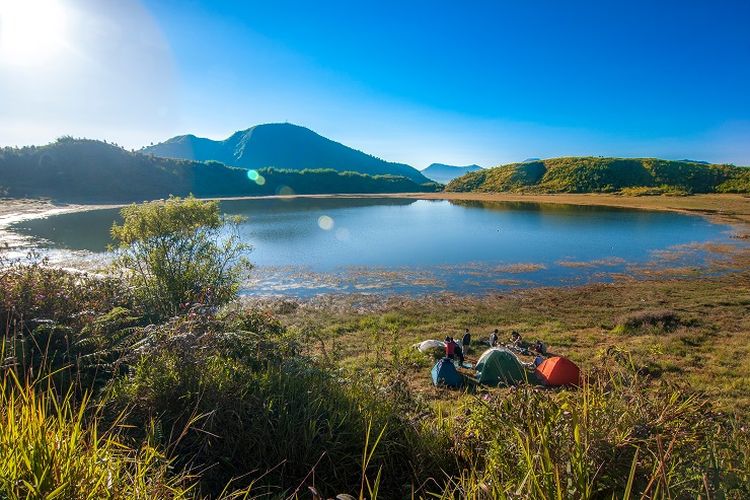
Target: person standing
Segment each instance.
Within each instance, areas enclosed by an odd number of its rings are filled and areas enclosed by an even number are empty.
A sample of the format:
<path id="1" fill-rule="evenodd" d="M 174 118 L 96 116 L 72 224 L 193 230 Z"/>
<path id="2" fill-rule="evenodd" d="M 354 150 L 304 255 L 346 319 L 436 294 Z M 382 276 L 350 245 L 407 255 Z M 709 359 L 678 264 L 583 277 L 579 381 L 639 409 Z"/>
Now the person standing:
<path id="1" fill-rule="evenodd" d="M 446 357 L 452 360 L 455 358 L 456 344 L 450 336 L 447 336 L 445 340 L 445 349 Z"/>
<path id="2" fill-rule="evenodd" d="M 455 349 L 455 355 L 460 365 L 463 365 L 464 361 L 464 351 L 461 345 L 460 345 L 453 340 L 451 341 L 454 343 Z"/>
<path id="3" fill-rule="evenodd" d="M 471 335 L 468 328 L 466 328 L 463 336 L 462 341 L 464 352 L 467 352 L 469 347 L 471 343 Z"/>

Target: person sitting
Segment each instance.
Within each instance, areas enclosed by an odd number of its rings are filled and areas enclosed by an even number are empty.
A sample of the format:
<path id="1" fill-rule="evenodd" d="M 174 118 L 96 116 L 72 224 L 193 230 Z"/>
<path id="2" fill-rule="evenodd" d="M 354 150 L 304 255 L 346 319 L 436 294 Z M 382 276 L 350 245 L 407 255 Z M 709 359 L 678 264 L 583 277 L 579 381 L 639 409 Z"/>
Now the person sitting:
<path id="1" fill-rule="evenodd" d="M 489 343 L 490 347 L 494 347 L 497 345 L 498 337 L 498 329 L 496 329 L 491 333 L 489 337 Z"/>
<path id="2" fill-rule="evenodd" d="M 547 353 L 547 347 L 545 343 L 540 340 L 536 340 L 534 347 L 534 350 L 541 355 L 546 355 Z"/>
<path id="3" fill-rule="evenodd" d="M 521 336 L 517 331 L 513 330 L 511 334 L 511 344 L 515 346 L 520 347 L 520 345 L 523 341 Z"/>
<path id="4" fill-rule="evenodd" d="M 517 331 L 513 330 L 511 334 L 511 343 L 509 347 L 523 354 L 527 354 L 530 344 L 522 339 L 521 335 Z"/>
<path id="5" fill-rule="evenodd" d="M 471 335 L 468 328 L 466 328 L 462 340 L 463 348 L 464 350 L 468 350 L 467 348 L 470 346 L 471 342 Z"/>
<path id="6" fill-rule="evenodd" d="M 447 336 L 445 340 L 445 349 L 446 357 L 452 360 L 455 358 L 455 354 L 457 345 L 450 336 Z"/>

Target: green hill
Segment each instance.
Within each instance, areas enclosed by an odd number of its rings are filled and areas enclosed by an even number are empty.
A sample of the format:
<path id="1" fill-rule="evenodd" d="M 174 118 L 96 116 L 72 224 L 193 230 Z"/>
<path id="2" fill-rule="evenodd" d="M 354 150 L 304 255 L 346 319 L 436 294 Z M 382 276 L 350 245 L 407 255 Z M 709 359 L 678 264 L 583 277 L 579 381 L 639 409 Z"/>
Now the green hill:
<path id="1" fill-rule="evenodd" d="M 177 136 L 162 143 L 144 148 L 141 152 L 163 157 L 203 161 L 214 160 L 227 165 L 255 169 L 271 167 L 297 170 L 325 168 L 340 171 L 352 171 L 372 175 L 396 175 L 406 177 L 418 183 L 431 182 L 413 167 L 399 163 L 389 162 L 328 139 L 307 128 L 287 123 L 277 123 L 258 125 L 235 133 L 223 141 L 216 141 L 191 135 Z"/>
<path id="2" fill-rule="evenodd" d="M 361 193 L 381 193 L 435 191 L 440 187 L 433 183 L 419 184 L 403 176 L 385 175 L 369 175 L 351 172 L 340 172 L 329 169 L 287 171 L 275 169 L 264 169 L 250 172 L 246 169 L 229 167 L 215 161 L 205 162 L 170 159 L 129 152 L 119 147 L 99 141 L 80 139 L 63 138 L 54 143 L 39 147 L 9 148 L 0 149 L 0 196 L 17 198 L 32 197 L 46 197 L 65 202 L 127 202 L 162 198 L 172 195 L 186 195 L 191 193 L 199 197 L 219 197 L 288 194 Z"/>
<path id="3" fill-rule="evenodd" d="M 750 168 L 721 164 L 709 164 L 693 161 L 679 161 L 644 158 L 565 157 L 511 164 L 469 173 L 450 182 L 445 191 L 460 192 L 475 191 L 488 192 L 573 193 L 604 193 L 621 192 L 629 194 L 679 194 L 723 192 L 750 193 Z"/>

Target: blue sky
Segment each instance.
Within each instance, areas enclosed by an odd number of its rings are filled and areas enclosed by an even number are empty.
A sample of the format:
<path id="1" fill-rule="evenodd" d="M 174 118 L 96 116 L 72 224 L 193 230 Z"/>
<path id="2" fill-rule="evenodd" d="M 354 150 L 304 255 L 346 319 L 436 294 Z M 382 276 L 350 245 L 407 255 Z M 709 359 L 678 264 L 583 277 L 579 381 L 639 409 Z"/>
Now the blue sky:
<path id="1" fill-rule="evenodd" d="M 99 22 L 101 44 L 77 44 L 78 53 L 104 45 L 108 53 L 89 55 L 109 71 L 110 91 L 105 91 L 88 68 L 79 78 L 91 91 L 75 92 L 77 75 L 70 75 L 67 96 L 79 93 L 83 112 L 76 112 L 76 98 L 63 110 L 57 110 L 41 132 L 35 133 L 34 120 L 27 119 L 22 133 L 13 132 L 12 114 L 0 106 L 0 131 L 19 142 L 41 139 L 58 132 L 106 138 L 134 148 L 184 132 L 218 139 L 258 123 L 286 121 L 305 125 L 326 136 L 384 158 L 423 167 L 432 162 L 491 165 L 528 158 L 578 154 L 690 158 L 750 165 L 750 2 L 574 2 L 435 2 L 333 2 L 166 0 L 123 1 L 38 0 L 65 4 L 76 37 Z M 25 79 L 15 76 L 20 89 Z"/>

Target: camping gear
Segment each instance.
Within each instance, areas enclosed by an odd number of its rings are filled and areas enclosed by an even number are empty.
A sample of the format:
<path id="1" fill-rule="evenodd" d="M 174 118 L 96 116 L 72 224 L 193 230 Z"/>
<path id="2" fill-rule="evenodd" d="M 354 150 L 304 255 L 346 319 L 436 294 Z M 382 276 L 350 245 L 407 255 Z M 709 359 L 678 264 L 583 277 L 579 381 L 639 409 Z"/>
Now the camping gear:
<path id="1" fill-rule="evenodd" d="M 463 379 L 456 369 L 456 368 L 452 360 L 446 357 L 438 360 L 432 369 L 432 379 L 435 386 L 459 387 L 463 384 Z"/>
<path id="2" fill-rule="evenodd" d="M 556 356 L 547 359 L 536 368 L 537 377 L 546 385 L 551 386 L 576 385 L 580 385 L 580 368 L 568 359 L 560 356 Z"/>
<path id="3" fill-rule="evenodd" d="M 445 344 L 443 341 L 435 340 L 426 340 L 420 343 L 419 343 L 417 347 L 419 351 L 425 353 L 434 350 L 438 350 L 443 351 L 445 348 Z"/>
<path id="4" fill-rule="evenodd" d="M 476 366 L 477 374 L 476 378 L 479 383 L 492 386 L 503 385 L 514 385 L 518 383 L 527 382 L 537 383 L 537 381 L 533 373 L 526 370 L 524 366 L 512 352 L 505 348 L 491 348 L 484 352 L 480 357 Z"/>

